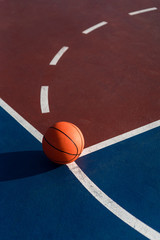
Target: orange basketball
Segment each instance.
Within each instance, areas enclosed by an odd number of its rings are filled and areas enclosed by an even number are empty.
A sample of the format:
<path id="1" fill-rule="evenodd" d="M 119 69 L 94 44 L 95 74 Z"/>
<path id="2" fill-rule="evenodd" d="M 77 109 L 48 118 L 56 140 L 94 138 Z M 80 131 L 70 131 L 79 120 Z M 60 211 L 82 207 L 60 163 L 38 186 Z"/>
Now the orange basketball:
<path id="1" fill-rule="evenodd" d="M 74 161 L 79 157 L 83 150 L 84 146 L 84 138 L 82 133 L 78 127 L 71 123 L 67 122 L 57 122 L 52 126 L 48 129 L 43 138 L 42 144 L 44 152 L 49 159 L 54 162 L 60 164 L 66 164 Z"/>

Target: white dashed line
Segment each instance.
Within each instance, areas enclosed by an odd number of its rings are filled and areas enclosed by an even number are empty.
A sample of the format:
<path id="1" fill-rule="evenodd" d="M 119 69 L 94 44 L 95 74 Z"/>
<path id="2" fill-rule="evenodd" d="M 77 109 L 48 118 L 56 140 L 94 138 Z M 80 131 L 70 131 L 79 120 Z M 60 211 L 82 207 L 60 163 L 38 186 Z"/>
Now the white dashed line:
<path id="1" fill-rule="evenodd" d="M 40 97 L 40 101 L 41 111 L 42 113 L 46 113 L 50 112 L 49 108 L 48 97 L 48 91 L 49 87 L 47 86 L 42 86 L 41 88 Z"/>
<path id="2" fill-rule="evenodd" d="M 157 10 L 157 8 L 155 7 L 151 8 L 149 8 L 145 9 L 132 12 L 128 13 L 128 14 L 132 16 L 135 15 L 143 13 Z"/>
<path id="3" fill-rule="evenodd" d="M 102 22 L 101 22 L 87 29 L 82 32 L 83 34 L 87 34 L 98 28 L 100 28 L 100 27 L 105 25 L 108 23 L 104 21 Z"/>
<path id="4" fill-rule="evenodd" d="M 160 238 L 160 233 L 150 227 L 135 217 L 115 202 L 100 189 L 93 183 L 79 167 L 74 161 L 73 163 L 67 164 L 67 165 L 70 170 L 74 175 L 81 183 L 91 194 L 94 197 L 106 208 L 128 225 L 143 235 L 147 238 L 151 240 L 159 240 Z M 0 98 L 0 106 L 6 111 L 17 121 L 39 141 L 42 142 L 43 136 L 40 132 L 36 129 L 22 117 L 12 108 L 5 102 Z M 111 139 L 106 141 L 107 145 L 108 146 L 120 141 L 124 140 L 141 133 L 156 127 L 160 126 L 160 120 L 153 123 L 146 125 L 143 127 L 134 130 Z M 89 152 L 87 152 L 82 155 L 85 155 L 94 151 L 95 151 L 95 149 L 91 147 Z"/>
<path id="5" fill-rule="evenodd" d="M 65 46 L 63 47 L 59 50 L 59 51 L 54 57 L 50 63 L 49 65 L 56 65 L 59 60 L 62 56 L 62 55 L 70 48 Z"/>

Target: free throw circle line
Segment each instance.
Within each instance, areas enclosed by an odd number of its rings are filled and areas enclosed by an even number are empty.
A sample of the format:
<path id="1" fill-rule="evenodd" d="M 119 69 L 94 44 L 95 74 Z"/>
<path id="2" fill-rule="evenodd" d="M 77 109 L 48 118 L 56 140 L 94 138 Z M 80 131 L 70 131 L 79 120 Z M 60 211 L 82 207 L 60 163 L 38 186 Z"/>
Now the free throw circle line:
<path id="1" fill-rule="evenodd" d="M 157 10 L 157 8 L 155 7 L 151 7 L 153 8 L 149 8 L 136 11 L 128 13 L 128 14 L 132 16 L 135 15 L 143 13 Z"/>
<path id="2" fill-rule="evenodd" d="M 83 34 L 87 34 L 98 28 L 99 28 L 107 24 L 107 22 L 105 21 L 103 21 L 87 29 L 82 32 Z"/>
<path id="3" fill-rule="evenodd" d="M 65 46 L 63 47 L 59 50 L 59 51 L 54 57 L 50 63 L 49 65 L 56 65 L 65 52 L 70 48 Z"/>
<path id="4" fill-rule="evenodd" d="M 143 235 L 147 238 L 151 240 L 159 240 L 160 238 L 160 233 L 150 227 L 135 217 L 115 202 L 109 197 L 92 182 L 80 168 L 74 161 L 73 163 L 67 164 L 67 165 L 70 170 L 74 175 L 81 183 L 91 194 L 93 196 L 106 208 L 123 221 L 131 227 Z M 38 140 L 42 143 L 43 135 L 35 128 L 29 123 L 12 108 L 4 101 L 0 98 L 0 106 L 7 112 L 28 131 Z M 157 121 L 159 125 L 157 126 L 160 126 L 160 120 Z"/>
<path id="5" fill-rule="evenodd" d="M 48 93 L 49 87 L 47 86 L 41 86 L 40 97 L 40 101 L 41 111 L 42 113 L 46 113 L 50 112 L 49 108 Z"/>

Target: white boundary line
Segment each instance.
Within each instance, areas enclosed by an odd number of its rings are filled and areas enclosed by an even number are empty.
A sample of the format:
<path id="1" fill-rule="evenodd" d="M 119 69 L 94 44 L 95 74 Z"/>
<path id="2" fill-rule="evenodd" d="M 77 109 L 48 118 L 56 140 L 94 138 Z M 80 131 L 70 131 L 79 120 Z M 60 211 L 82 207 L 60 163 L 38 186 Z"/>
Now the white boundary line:
<path id="1" fill-rule="evenodd" d="M 153 122 L 144 126 L 138 128 L 122 134 L 112 138 L 99 143 L 91 146 L 87 148 L 84 149 L 81 155 L 81 156 L 85 156 L 86 155 L 102 149 L 117 143 L 130 138 L 138 135 L 160 126 L 160 120 Z"/>
<path id="2" fill-rule="evenodd" d="M 63 47 L 59 50 L 59 51 L 54 57 L 50 63 L 49 65 L 56 65 L 57 64 L 59 60 L 62 56 L 62 55 L 70 48 L 65 46 Z"/>
<path id="3" fill-rule="evenodd" d="M 12 108 L 4 101 L 0 98 L 0 106 L 7 112 L 21 125 L 31 134 L 39 141 L 42 142 L 43 136 L 40 132 L 36 129 L 28 122 L 21 116 Z"/>
<path id="4" fill-rule="evenodd" d="M 149 8 L 136 11 L 128 13 L 128 14 L 132 16 L 135 15 L 147 12 L 157 10 L 157 8 L 155 7 L 151 8 Z"/>
<path id="5" fill-rule="evenodd" d="M 143 235 L 147 238 L 151 240 L 160 240 L 160 233 L 159 233 L 138 219 L 128 212 L 123 208 L 115 202 L 109 197 L 93 183 L 79 167 L 75 162 L 71 162 L 73 163 L 68 164 L 68 166 L 71 171 L 75 176 L 88 191 L 105 207 L 124 222 L 137 231 Z"/>
<path id="6" fill-rule="evenodd" d="M 82 32 L 83 34 L 87 34 L 98 28 L 100 28 L 102 26 L 106 25 L 107 23 L 108 22 L 105 21 L 101 22 L 87 29 Z"/>
<path id="7" fill-rule="evenodd" d="M 135 217 L 124 209 L 110 198 L 91 181 L 79 167 L 74 161 L 73 163 L 67 164 L 67 165 L 70 170 L 81 183 L 91 194 L 93 196 L 105 207 L 115 215 L 131 227 L 143 235 L 147 238 L 151 240 L 160 240 L 160 233 L 156 231 Z M 39 141 L 42 142 L 43 136 L 40 132 L 36 129 L 21 116 L 12 108 L 4 101 L 0 98 L 0 106 L 6 111 L 17 121 Z M 136 135 L 154 128 L 160 126 L 160 120 L 158 121 L 137 129 L 141 129 L 140 131 L 135 129 L 135 130 L 129 132 L 103 142 L 103 145 L 105 142 L 109 144 L 105 146 L 108 146 L 114 144 L 116 138 L 118 142 L 122 141 L 120 139 L 124 140 Z M 93 149 L 91 146 L 89 151 L 82 155 L 85 155 L 91 153 Z M 123 137 L 126 136 L 127 138 Z M 100 150 L 100 145 L 99 148 Z"/>
<path id="8" fill-rule="evenodd" d="M 40 97 L 40 101 L 41 111 L 42 113 L 46 113 L 50 112 L 49 108 L 48 97 L 48 93 L 49 87 L 47 86 L 41 86 Z"/>

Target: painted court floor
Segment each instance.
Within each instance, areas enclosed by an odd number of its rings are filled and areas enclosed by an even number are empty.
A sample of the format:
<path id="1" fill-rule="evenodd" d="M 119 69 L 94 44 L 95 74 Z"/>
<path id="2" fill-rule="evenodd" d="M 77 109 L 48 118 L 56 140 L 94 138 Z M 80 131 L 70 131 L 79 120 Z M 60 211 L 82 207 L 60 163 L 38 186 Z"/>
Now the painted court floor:
<path id="1" fill-rule="evenodd" d="M 160 1 L 143 0 L 139 1 L 115 0 L 111 2 L 90 0 L 83 1 L 63 0 L 58 1 L 54 0 L 14 1 L 0 1 L 0 123 L 0 240 L 30 240 L 34 239 L 57 240 L 91 240 L 126 240 L 145 239 L 160 240 L 160 109 L 160 70 L 159 66 L 160 62 Z M 85 140 L 85 148 L 79 159 L 69 165 L 57 165 L 48 160 L 43 152 L 41 143 L 44 134 L 48 127 L 58 121 L 66 121 L 74 123 L 82 130 Z"/>

